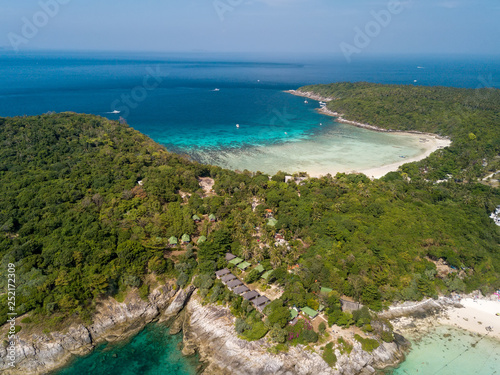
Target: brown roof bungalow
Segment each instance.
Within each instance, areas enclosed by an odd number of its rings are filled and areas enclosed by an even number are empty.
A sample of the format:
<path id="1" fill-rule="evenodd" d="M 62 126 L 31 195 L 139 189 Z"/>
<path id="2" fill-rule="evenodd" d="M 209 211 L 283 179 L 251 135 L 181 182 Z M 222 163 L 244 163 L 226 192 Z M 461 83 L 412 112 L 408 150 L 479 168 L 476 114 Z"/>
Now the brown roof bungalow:
<path id="1" fill-rule="evenodd" d="M 249 288 L 244 285 L 242 285 L 237 287 L 232 291 L 236 294 L 239 295 L 241 295 L 249 291 Z"/>
<path id="2" fill-rule="evenodd" d="M 231 281 L 232 280 L 236 279 L 236 276 L 231 273 L 230 273 L 226 275 L 222 277 L 221 276 L 221 281 L 225 284 Z"/>
<path id="3" fill-rule="evenodd" d="M 236 258 L 236 256 L 230 253 L 226 253 L 225 258 L 226 261 L 230 261 Z"/>
<path id="4" fill-rule="evenodd" d="M 243 294 L 243 298 L 246 300 L 251 301 L 256 298 L 260 297 L 260 294 L 256 291 L 249 291 Z"/>
<path id="5" fill-rule="evenodd" d="M 261 305 L 270 303 L 270 300 L 265 296 L 261 296 L 259 297 L 253 301 L 253 303 L 256 307 Z"/>
<path id="6" fill-rule="evenodd" d="M 226 268 L 223 269 L 215 272 L 216 277 L 219 279 L 224 276 L 230 274 L 228 273 L 232 273 Z"/>
<path id="7" fill-rule="evenodd" d="M 230 281 L 225 285 L 230 289 L 233 290 L 237 287 L 244 284 L 238 279 L 235 279 Z"/>

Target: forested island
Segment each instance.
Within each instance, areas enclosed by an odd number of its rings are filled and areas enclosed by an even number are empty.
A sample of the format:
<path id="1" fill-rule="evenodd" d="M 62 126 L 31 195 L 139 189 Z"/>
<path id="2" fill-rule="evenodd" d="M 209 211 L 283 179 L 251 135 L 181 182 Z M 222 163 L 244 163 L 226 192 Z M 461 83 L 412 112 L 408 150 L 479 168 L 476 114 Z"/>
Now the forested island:
<path id="1" fill-rule="evenodd" d="M 479 182 L 491 168 L 497 168 L 500 149 L 500 90 L 476 90 L 346 83 L 310 86 L 298 90 L 332 98 L 327 107 L 351 120 L 390 129 L 432 132 L 451 137 L 453 145 L 418 163 L 405 164 L 400 170 L 373 181 L 363 175 L 340 175 L 306 179 L 301 174 L 288 179 L 284 171 L 273 176 L 245 171 L 240 173 L 194 162 L 170 152 L 127 125 L 90 115 L 66 113 L 0 119 L 0 253 L 2 270 L 16 264 L 16 332 L 42 326 L 46 335 L 77 320 L 90 325 L 99 300 L 109 296 L 119 302 L 133 289 L 146 301 L 152 289 L 173 279 L 178 290 L 194 284 L 201 301 L 230 307 L 235 318 L 235 331 L 246 340 L 270 339 L 276 352 L 287 351 L 289 347 L 327 341 L 329 326 L 358 327 L 363 334 L 355 338 L 368 352 L 395 339 L 390 323 L 375 314 L 396 301 L 417 301 L 427 297 L 480 290 L 487 295 L 500 287 L 500 230 L 488 216 L 500 203 L 500 190 Z M 225 267 L 255 290 L 278 290 L 276 298 L 261 311 L 226 287 L 214 274 Z M 322 311 L 327 321 L 312 330 L 306 318 L 291 326 L 291 308 L 306 311 Z M 352 344 L 340 341 L 322 346 L 321 355 L 333 367 L 336 361 L 334 347 L 348 352 Z M 1 272 L 0 325 L 7 322 L 6 273 Z M 342 309 L 341 300 L 357 302 L 366 307 L 353 312 Z M 250 263 L 244 268 L 227 261 L 228 252 Z M 447 272 L 438 269 L 438 264 L 446 264 Z M 479 91 L 482 100 L 474 100 Z"/>

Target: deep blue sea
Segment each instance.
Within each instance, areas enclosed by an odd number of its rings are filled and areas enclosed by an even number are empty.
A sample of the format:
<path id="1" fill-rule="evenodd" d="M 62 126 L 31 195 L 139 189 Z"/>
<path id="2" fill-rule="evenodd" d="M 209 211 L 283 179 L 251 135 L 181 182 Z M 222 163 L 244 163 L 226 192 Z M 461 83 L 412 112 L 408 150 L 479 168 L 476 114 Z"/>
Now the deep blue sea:
<path id="1" fill-rule="evenodd" d="M 38 52 L 19 54 L 0 52 L 0 116 L 34 115 L 54 111 L 69 111 L 98 114 L 113 119 L 126 118 L 129 124 L 174 151 L 188 153 L 193 149 L 239 148 L 249 145 L 263 145 L 286 142 L 308 136 L 319 130 L 319 124 L 329 119 L 313 110 L 319 106 L 314 101 L 304 106 L 303 99 L 283 93 L 283 90 L 294 89 L 307 84 L 347 81 L 365 81 L 383 83 L 454 86 L 472 88 L 496 85 L 500 87 L 500 58 L 486 57 L 479 58 L 457 57 L 369 57 L 349 63 L 342 59 L 324 57 L 203 54 L 127 54 Z"/>
<path id="2" fill-rule="evenodd" d="M 328 126 L 329 131 L 347 139 L 364 138 L 365 143 L 375 142 L 375 135 L 336 123 L 333 119 L 317 113 L 318 102 L 304 103 L 304 99 L 282 92 L 308 84 L 347 81 L 364 81 L 382 83 L 449 86 L 473 88 L 500 86 L 500 57 L 432 56 L 375 57 L 363 56 L 350 64 L 341 59 L 324 56 L 278 56 L 211 54 L 145 54 L 36 52 L 17 54 L 0 51 L 0 116 L 38 115 L 51 111 L 69 111 L 95 114 L 114 119 L 125 118 L 130 125 L 166 146 L 170 150 L 194 155 L 199 152 L 281 144 L 313 137 Z M 183 359 L 177 349 L 178 338 L 169 336 L 163 326 L 151 325 L 127 344 L 99 347 L 92 355 L 77 360 L 58 374 L 62 375 L 83 374 L 194 374 L 196 361 Z M 396 159 L 403 151 L 394 150 Z"/>

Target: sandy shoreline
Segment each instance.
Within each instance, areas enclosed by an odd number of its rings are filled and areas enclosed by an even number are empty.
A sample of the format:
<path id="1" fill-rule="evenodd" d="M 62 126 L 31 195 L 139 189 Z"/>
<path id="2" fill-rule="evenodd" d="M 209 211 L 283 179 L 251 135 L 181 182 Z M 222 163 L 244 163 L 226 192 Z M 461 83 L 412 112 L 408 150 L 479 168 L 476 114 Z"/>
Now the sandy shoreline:
<path id="1" fill-rule="evenodd" d="M 500 341 L 500 316 L 495 315 L 500 312 L 500 301 L 497 296 L 493 295 L 486 297 L 476 297 L 472 294 L 460 299 L 456 298 L 452 299 L 445 297 L 441 297 L 437 300 L 429 300 L 414 304 L 410 304 L 406 306 L 394 307 L 391 310 L 397 315 L 390 317 L 387 316 L 388 313 L 381 313 L 391 320 L 396 330 L 406 336 L 416 338 L 420 337 L 434 327 L 441 326 L 449 326 L 478 334 L 482 336 L 486 335 L 491 338 Z M 423 311 L 427 311 L 427 317 L 421 318 Z"/>
<path id="2" fill-rule="evenodd" d="M 382 177 L 388 173 L 393 171 L 397 171 L 399 167 L 407 163 L 419 161 L 425 159 L 434 152 L 440 149 L 450 146 L 452 142 L 449 138 L 440 136 L 435 134 L 413 131 L 394 131 L 381 128 L 373 125 L 360 123 L 343 118 L 342 114 L 337 113 L 325 108 L 317 108 L 318 112 L 328 116 L 335 117 L 337 122 L 343 123 L 370 130 L 378 132 L 397 134 L 403 136 L 418 137 L 423 147 L 423 152 L 416 156 L 408 158 L 402 158 L 401 161 L 372 168 L 360 169 L 349 171 L 339 171 L 332 166 L 331 170 L 320 169 L 307 171 L 311 177 L 319 177 L 328 173 L 334 175 L 338 172 L 363 173 L 371 178 L 378 178 Z M 308 92 L 301 92 L 294 90 L 287 91 L 287 93 L 297 96 L 309 98 L 315 100 L 328 102 L 334 100 L 331 98 L 324 97 Z"/>
<path id="3" fill-rule="evenodd" d="M 465 298 L 460 301 L 460 303 L 464 308 L 453 308 L 446 310 L 446 314 L 438 319 L 439 324 L 454 326 L 465 330 L 483 335 L 488 333 L 487 327 L 492 328 L 488 335 L 489 336 L 500 341 L 500 316 L 495 315 L 500 312 L 500 301 L 496 300 L 480 298 L 482 299 Z"/>

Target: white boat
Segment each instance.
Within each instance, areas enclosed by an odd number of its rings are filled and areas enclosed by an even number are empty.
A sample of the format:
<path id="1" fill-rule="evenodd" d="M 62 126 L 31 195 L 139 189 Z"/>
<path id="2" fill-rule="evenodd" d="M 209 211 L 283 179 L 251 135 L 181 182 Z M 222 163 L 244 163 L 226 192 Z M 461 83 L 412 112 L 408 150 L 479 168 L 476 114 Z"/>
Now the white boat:
<path id="1" fill-rule="evenodd" d="M 303 102 L 306 104 L 309 102 L 306 100 Z"/>
<path id="2" fill-rule="evenodd" d="M 213 91 L 217 92 L 221 90 L 219 88 L 215 88 Z"/>
<path id="3" fill-rule="evenodd" d="M 106 112 L 109 114 L 117 114 L 121 113 L 121 112 L 117 110 L 113 110 L 112 112 Z"/>
<path id="4" fill-rule="evenodd" d="M 236 124 L 236 128 L 240 128 L 240 125 L 238 124 Z"/>

